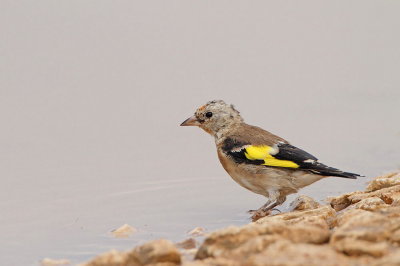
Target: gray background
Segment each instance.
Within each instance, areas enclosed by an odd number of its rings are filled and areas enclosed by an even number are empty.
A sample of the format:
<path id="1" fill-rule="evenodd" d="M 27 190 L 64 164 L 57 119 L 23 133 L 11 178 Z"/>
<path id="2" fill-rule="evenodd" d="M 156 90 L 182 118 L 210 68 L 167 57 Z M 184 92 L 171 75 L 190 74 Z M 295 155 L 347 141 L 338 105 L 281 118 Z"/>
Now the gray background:
<path id="1" fill-rule="evenodd" d="M 146 240 L 165 237 L 178 241 L 185 238 L 185 232 L 199 225 L 211 230 L 233 224 L 237 225 L 249 223 L 245 211 L 263 205 L 264 199 L 241 188 L 233 182 L 219 165 L 212 138 L 197 128 L 179 128 L 179 124 L 193 113 L 197 107 L 210 100 L 221 99 L 234 104 L 248 123 L 257 125 L 283 137 L 318 157 L 321 161 L 344 170 L 357 172 L 367 176 L 356 181 L 334 178 L 324 179 L 301 192 L 322 200 L 328 196 L 363 188 L 370 177 L 400 168 L 400 129 L 399 124 L 400 106 L 400 1 L 93 1 L 10 1 L 0 0 L 0 223 L 2 230 L 0 260 L 7 265 L 35 265 L 43 257 L 66 258 L 75 262 L 82 261 L 111 248 L 127 249 Z M 126 222 L 140 231 L 128 240 L 115 240 L 107 233 Z"/>

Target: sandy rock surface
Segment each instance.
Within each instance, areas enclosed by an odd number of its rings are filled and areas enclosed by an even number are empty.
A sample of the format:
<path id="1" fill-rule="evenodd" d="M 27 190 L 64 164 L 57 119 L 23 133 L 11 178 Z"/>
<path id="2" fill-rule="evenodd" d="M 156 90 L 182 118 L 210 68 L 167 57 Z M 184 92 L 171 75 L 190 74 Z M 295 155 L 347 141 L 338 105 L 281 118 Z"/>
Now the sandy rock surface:
<path id="1" fill-rule="evenodd" d="M 148 242 L 146 244 L 139 246 L 132 250 L 127 252 L 120 252 L 113 250 L 104 254 L 98 256 L 91 261 L 80 266 L 123 266 L 130 265 L 134 266 L 139 265 L 161 265 L 165 266 L 174 265 L 181 265 L 181 258 L 180 254 L 178 250 L 173 243 L 167 240 L 161 239 Z"/>
<path id="2" fill-rule="evenodd" d="M 71 262 L 69 260 L 63 259 L 56 259 L 46 258 L 42 260 L 40 264 L 42 266 L 67 266 L 71 265 Z"/>
<path id="3" fill-rule="evenodd" d="M 196 247 L 197 244 L 195 239 L 193 238 L 189 238 L 185 240 L 180 242 L 174 244 L 179 248 L 184 249 L 185 249 L 185 250 L 197 248 Z"/>
<path id="4" fill-rule="evenodd" d="M 292 203 L 291 212 L 260 218 L 255 222 L 239 227 L 232 226 L 208 234 L 197 250 L 191 241 L 186 248 L 194 255 L 194 259 L 188 258 L 183 242 L 178 245 L 180 249 L 167 240 L 158 240 L 149 242 L 128 252 L 121 252 L 113 251 L 99 256 L 84 265 L 88 266 L 117 265 L 185 265 L 192 266 L 215 265 L 284 265 L 346 265 L 353 266 L 364 265 L 385 266 L 400 265 L 400 172 L 379 177 L 372 181 L 365 191 L 358 191 L 331 198 L 328 205 L 321 205 L 309 197 L 301 196 Z"/>
<path id="5" fill-rule="evenodd" d="M 202 236 L 204 236 L 206 231 L 204 228 L 200 227 L 195 227 L 195 228 L 187 232 L 187 234 L 193 237 Z"/>
<path id="6" fill-rule="evenodd" d="M 112 235 L 117 238 L 126 238 L 130 236 L 136 232 L 137 230 L 133 227 L 127 224 L 125 224 L 120 227 L 112 231 L 111 232 Z"/>

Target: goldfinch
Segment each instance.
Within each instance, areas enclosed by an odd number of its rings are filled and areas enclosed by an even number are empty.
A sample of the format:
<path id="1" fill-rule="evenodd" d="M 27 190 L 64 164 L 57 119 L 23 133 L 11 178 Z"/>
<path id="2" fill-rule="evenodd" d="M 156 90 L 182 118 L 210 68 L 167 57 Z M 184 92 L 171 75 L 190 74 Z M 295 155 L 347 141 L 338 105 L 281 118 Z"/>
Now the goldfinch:
<path id="1" fill-rule="evenodd" d="M 226 171 L 238 184 L 255 193 L 260 194 L 268 198 L 267 202 L 254 212 L 268 213 L 275 207 L 281 205 L 289 194 L 295 193 L 300 189 L 328 176 L 334 176 L 355 179 L 360 175 L 340 170 L 320 163 L 317 158 L 303 150 L 292 145 L 284 139 L 258 127 L 246 124 L 240 114 L 234 107 L 221 100 L 214 100 L 198 108 L 193 116 L 184 121 L 180 126 L 198 126 L 214 137 L 219 160 Z"/>

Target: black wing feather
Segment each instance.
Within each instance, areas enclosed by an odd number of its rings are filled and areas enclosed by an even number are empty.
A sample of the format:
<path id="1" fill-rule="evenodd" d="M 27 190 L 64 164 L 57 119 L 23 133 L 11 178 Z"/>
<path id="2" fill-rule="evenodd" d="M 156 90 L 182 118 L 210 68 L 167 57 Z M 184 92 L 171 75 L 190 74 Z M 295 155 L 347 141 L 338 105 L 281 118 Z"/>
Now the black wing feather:
<path id="1" fill-rule="evenodd" d="M 312 155 L 292 145 L 285 143 L 280 143 L 279 145 L 278 143 L 279 152 L 275 155 L 274 156 L 275 158 L 285 160 L 289 160 L 299 164 L 300 163 L 305 161 L 306 160 L 312 160 L 317 161 L 318 159 Z"/>
<path id="2" fill-rule="evenodd" d="M 301 169 L 308 170 L 321 175 L 328 176 L 335 176 L 356 179 L 359 175 L 354 173 L 346 172 L 339 170 L 339 169 L 327 166 L 317 161 L 318 159 L 314 156 L 292 145 L 284 143 L 278 144 L 279 151 L 274 157 L 278 159 L 287 160 L 293 161 L 299 165 Z"/>

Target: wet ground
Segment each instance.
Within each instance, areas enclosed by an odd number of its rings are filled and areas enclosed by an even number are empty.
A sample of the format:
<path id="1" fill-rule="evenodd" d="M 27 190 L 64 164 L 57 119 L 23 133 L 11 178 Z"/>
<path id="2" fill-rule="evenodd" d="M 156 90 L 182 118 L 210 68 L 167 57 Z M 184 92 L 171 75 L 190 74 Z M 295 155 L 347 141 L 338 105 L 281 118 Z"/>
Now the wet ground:
<path id="1" fill-rule="evenodd" d="M 230 225 L 240 225 L 250 222 L 246 211 L 264 204 L 263 198 L 236 185 L 219 165 L 212 138 L 197 128 L 182 128 L 177 126 L 207 100 L 222 99 L 235 104 L 247 122 L 265 128 L 313 154 L 326 164 L 365 175 L 357 180 L 331 178 L 320 181 L 300 192 L 320 200 L 349 191 L 361 189 L 370 178 L 400 167 L 400 82 L 399 3 L 364 1 L 344 7 L 338 3 L 322 4 L 317 1 L 290 6 L 282 3 L 234 4 L 185 2 L 180 4 L 116 3 L 98 1 L 70 2 L 43 1 L 22 5 L 11 1 L 0 11 L 3 24 L 0 87 L 0 224 L 2 231 L 0 261 L 5 265 L 36 265 L 44 257 L 69 259 L 74 262 L 84 261 L 111 248 L 128 249 L 149 239 L 166 238 L 176 241 L 186 239 L 186 232 L 199 225 L 210 231 Z M 133 226 L 139 231 L 128 239 L 114 239 L 109 232 L 126 223 Z"/>

